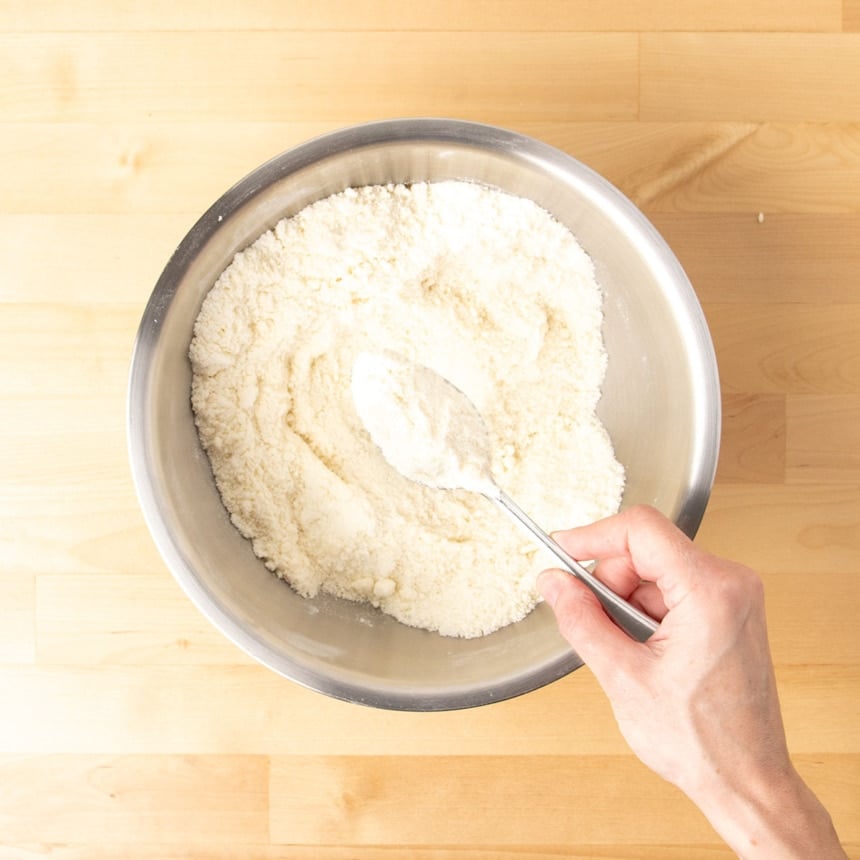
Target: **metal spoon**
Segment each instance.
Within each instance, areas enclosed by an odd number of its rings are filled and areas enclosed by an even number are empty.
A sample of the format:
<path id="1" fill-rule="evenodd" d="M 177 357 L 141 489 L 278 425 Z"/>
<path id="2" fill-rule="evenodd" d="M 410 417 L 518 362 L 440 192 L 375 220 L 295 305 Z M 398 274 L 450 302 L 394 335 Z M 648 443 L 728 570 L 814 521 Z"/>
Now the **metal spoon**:
<path id="1" fill-rule="evenodd" d="M 463 489 L 481 494 L 498 505 L 535 539 L 554 554 L 564 568 L 583 582 L 596 596 L 612 619 L 633 639 L 645 642 L 658 627 L 656 622 L 610 589 L 567 553 L 498 486 L 492 474 L 489 432 L 482 416 L 468 396 L 446 379 L 429 368 L 415 364 L 396 354 L 387 352 L 380 354 L 361 353 L 353 366 L 352 392 L 359 417 L 386 459 L 405 477 L 435 489 Z"/>
<path id="2" fill-rule="evenodd" d="M 586 568 L 573 558 L 526 514 L 507 493 L 500 489 L 495 496 L 485 495 L 497 504 L 532 535 L 541 544 L 551 551 L 559 559 L 566 569 L 586 585 L 597 597 L 610 617 L 632 638 L 642 642 L 646 641 L 658 627 L 657 622 L 614 592 L 589 572 Z"/>

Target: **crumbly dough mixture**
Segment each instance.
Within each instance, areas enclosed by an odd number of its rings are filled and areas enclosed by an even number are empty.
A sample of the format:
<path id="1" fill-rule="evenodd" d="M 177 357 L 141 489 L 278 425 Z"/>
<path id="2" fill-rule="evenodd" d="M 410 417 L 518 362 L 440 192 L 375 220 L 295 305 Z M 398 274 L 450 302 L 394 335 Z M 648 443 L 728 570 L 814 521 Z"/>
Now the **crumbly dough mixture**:
<path id="1" fill-rule="evenodd" d="M 361 353 L 354 363 L 351 388 L 358 415 L 385 458 L 401 475 L 428 486 L 443 489 L 463 489 L 496 497 L 497 489 L 493 479 L 489 435 L 482 418 L 466 395 L 431 369 L 407 360 L 394 352 L 380 353 Z"/>
<path id="2" fill-rule="evenodd" d="M 591 262 L 569 231 L 533 202 L 473 183 L 443 182 L 350 189 L 320 201 L 276 225 L 234 258 L 206 297 L 196 322 L 190 352 L 193 372 L 192 402 L 199 433 L 231 520 L 270 568 L 306 597 L 323 591 L 376 606 L 407 624 L 454 636 L 479 637 L 524 617 L 536 604 L 535 574 L 554 561 L 533 546 L 490 501 L 474 493 L 431 489 L 404 478 L 387 462 L 358 417 L 350 388 L 353 365 L 359 353 L 389 350 L 439 373 L 471 398 L 488 426 L 495 479 L 549 530 L 588 522 L 617 511 L 625 479 L 595 412 L 607 361 L 601 338 L 602 297 Z"/>

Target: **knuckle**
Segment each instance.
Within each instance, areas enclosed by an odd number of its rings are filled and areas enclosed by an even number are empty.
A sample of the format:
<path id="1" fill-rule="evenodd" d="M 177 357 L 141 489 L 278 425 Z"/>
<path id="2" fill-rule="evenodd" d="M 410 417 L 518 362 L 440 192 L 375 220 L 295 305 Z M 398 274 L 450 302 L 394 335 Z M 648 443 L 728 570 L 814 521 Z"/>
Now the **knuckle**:
<path id="1" fill-rule="evenodd" d="M 663 521 L 663 516 L 653 506 L 642 503 L 639 503 L 627 509 L 627 515 L 631 523 L 638 526 L 650 527 L 657 521 Z"/>
<path id="2" fill-rule="evenodd" d="M 764 604 L 764 591 L 763 582 L 756 572 L 749 568 L 739 564 L 730 564 L 721 569 L 717 581 L 722 602 L 727 612 L 739 615 L 743 614 L 751 609 L 757 609 Z"/>

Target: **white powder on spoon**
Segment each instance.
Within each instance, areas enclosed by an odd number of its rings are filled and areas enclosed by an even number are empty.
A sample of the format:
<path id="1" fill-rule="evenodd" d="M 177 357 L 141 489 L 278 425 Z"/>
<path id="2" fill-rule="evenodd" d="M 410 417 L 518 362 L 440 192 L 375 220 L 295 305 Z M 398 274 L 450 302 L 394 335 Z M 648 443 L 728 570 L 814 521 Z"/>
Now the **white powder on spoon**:
<path id="1" fill-rule="evenodd" d="M 270 568 L 306 597 L 322 591 L 375 605 L 404 623 L 455 636 L 480 636 L 524 617 L 536 603 L 535 573 L 554 562 L 511 525 L 501 510 L 473 492 L 431 490 L 402 477 L 385 461 L 357 414 L 349 386 L 357 355 L 390 350 L 449 379 L 476 405 L 488 428 L 494 477 L 549 530 L 588 522 L 618 510 L 625 476 L 595 411 L 607 361 L 601 338 L 601 293 L 590 261 L 568 230 L 532 202 L 475 184 L 448 182 L 353 188 L 313 204 L 266 233 L 234 258 L 203 302 L 191 343 L 192 401 L 199 434 L 232 521 Z"/>
<path id="2" fill-rule="evenodd" d="M 393 353 L 379 354 L 361 353 L 354 363 L 351 387 L 357 413 L 386 460 L 402 475 L 427 486 L 443 489 L 461 489 L 496 497 L 497 493 L 491 470 L 489 434 L 480 415 L 465 395 L 430 369 L 407 361 Z"/>

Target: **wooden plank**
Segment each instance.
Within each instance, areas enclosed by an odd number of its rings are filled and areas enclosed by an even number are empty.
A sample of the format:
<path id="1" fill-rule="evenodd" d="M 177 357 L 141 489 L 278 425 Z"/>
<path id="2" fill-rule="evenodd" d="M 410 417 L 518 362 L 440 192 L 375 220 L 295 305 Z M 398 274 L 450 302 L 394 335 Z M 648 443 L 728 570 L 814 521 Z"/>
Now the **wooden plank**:
<path id="1" fill-rule="evenodd" d="M 792 395 L 787 400 L 787 425 L 786 446 L 787 480 L 792 483 L 808 482 L 837 484 L 845 482 L 860 486 L 860 397 L 853 395 Z"/>
<path id="2" fill-rule="evenodd" d="M 773 216 L 780 213 L 833 214 L 860 213 L 860 124 L 824 124 L 671 123 L 530 121 L 513 119 L 501 123 L 560 148 L 604 175 L 653 217 L 674 213 L 730 213 L 741 216 L 738 229 L 755 228 L 762 242 L 779 241 Z M 189 217 L 177 220 L 173 243 L 178 243 L 187 228 L 236 181 L 264 161 L 297 144 L 348 122 L 116 122 L 109 123 L 21 123 L 13 135 L 0 136 L 0 157 L 18 167 L 0 175 L 0 212 L 39 215 L 50 213 L 182 213 Z M 826 264 L 817 279 L 823 280 L 832 265 L 850 269 L 857 248 L 837 232 L 823 246 L 833 245 L 842 258 Z M 124 276 L 149 287 L 160 268 L 150 263 L 146 271 L 128 268 Z M 120 222 L 105 237 L 102 257 L 114 251 L 107 241 L 125 226 Z M 134 237 L 119 235 L 119 248 L 127 246 Z M 805 248 L 826 228 L 826 221 L 823 228 L 802 242 Z M 98 242 L 98 234 L 85 238 L 88 247 Z M 814 274 L 814 259 L 802 265 Z M 767 218 L 760 226 L 756 218 L 761 210 Z M 3 294 L 16 287 L 11 279 Z M 853 225 L 834 221 L 833 227 Z"/>
<path id="3" fill-rule="evenodd" d="M 132 486 L 126 458 L 118 450 L 113 457 L 98 458 L 98 437 L 89 445 L 62 449 L 56 441 L 42 461 L 41 477 L 35 476 L 30 480 L 5 481 L 0 488 L 0 568 L 19 574 L 39 574 L 46 570 L 56 573 L 115 573 L 138 574 L 163 573 L 165 569 L 146 528 Z M 85 451 L 87 456 L 77 462 L 68 455 Z M 122 444 L 120 437 L 110 439 L 110 446 Z M 99 471 L 90 473 L 87 468 L 95 462 Z M 52 466 L 58 467 L 53 477 L 48 473 Z"/>
<path id="4" fill-rule="evenodd" d="M 36 606 L 37 651 L 39 664 L 131 664 L 135 665 L 190 664 L 248 665 L 254 661 L 223 636 L 197 609 L 165 571 L 159 575 L 47 574 L 37 578 Z"/>
<path id="5" fill-rule="evenodd" d="M 856 573 L 773 572 L 765 569 L 760 572 L 765 585 L 769 633 L 772 655 L 784 678 L 790 678 L 796 689 L 806 688 L 815 699 L 819 693 L 808 688 L 817 679 L 814 671 L 809 679 L 809 684 L 802 680 L 805 675 L 788 671 L 792 667 L 806 667 L 816 664 L 832 667 L 851 667 L 852 674 L 860 664 L 860 639 L 857 635 L 854 610 L 860 611 L 860 590 L 856 585 Z M 796 692 L 791 698 L 799 703 L 803 700 Z M 851 718 L 851 708 L 844 716 Z M 828 679 L 833 672 L 824 672 Z"/>
<path id="6" fill-rule="evenodd" d="M 716 351 L 723 393 L 818 394 L 858 394 L 860 390 L 860 303 L 819 305 L 810 303 L 781 304 L 709 303 L 704 308 Z"/>
<path id="7" fill-rule="evenodd" d="M 611 832 L 613 842 L 706 842 L 714 839 L 709 825 L 679 792 L 654 775 L 632 757 L 548 756 L 535 760 L 509 755 L 486 756 L 318 757 L 276 757 L 272 759 L 270 790 L 270 825 L 272 841 L 290 844 L 459 845 L 563 845 L 575 842 L 598 842 Z M 606 805 L 605 797 L 613 797 L 613 805 Z"/>
<path id="8" fill-rule="evenodd" d="M 789 677 L 791 667 L 821 663 L 830 667 L 841 666 L 852 667 L 849 671 L 854 672 L 860 664 L 860 639 L 857 635 L 854 610 L 860 610 L 860 595 L 856 586 L 857 573 L 773 573 L 763 569 L 761 573 L 765 586 L 771 652 L 784 677 Z M 792 675 L 792 684 L 801 685 L 800 676 Z M 797 630 L 803 630 L 803 636 L 798 636 Z"/>
<path id="9" fill-rule="evenodd" d="M 36 574 L 48 568 L 54 572 L 79 573 L 94 572 L 136 574 L 163 573 L 166 569 L 144 524 L 137 502 L 130 490 L 117 499 L 112 490 L 105 496 L 98 486 L 62 499 L 53 498 L 53 493 L 65 491 L 63 487 L 32 492 L 24 488 L 14 492 L 4 489 L 0 494 L 0 507 L 4 512 L 0 534 L 0 566 L 17 574 Z M 33 553 L 33 545 L 39 545 L 39 553 Z"/>
<path id="10" fill-rule="evenodd" d="M 385 0 L 206 3 L 9 1 L 0 5 L 0 158 L 7 167 L 0 179 L 0 541 L 0 752 L 19 753 L 0 760 L 0 858 L 271 860 L 548 860 L 560 857 L 691 860 L 732 856 L 691 805 L 641 767 L 628 752 L 604 695 L 587 669 L 516 701 L 451 714 L 398 714 L 359 708 L 305 690 L 254 664 L 217 633 L 173 584 L 143 524 L 128 473 L 123 406 L 130 348 L 143 305 L 171 250 L 200 213 L 246 171 L 296 143 L 347 123 L 397 114 L 439 113 L 493 122 L 535 135 L 597 168 L 646 211 L 676 250 L 706 307 L 722 367 L 725 431 L 717 486 L 699 538 L 704 547 L 754 563 L 765 579 L 769 628 L 789 742 L 799 769 L 829 807 L 850 855 L 860 857 L 858 754 L 860 507 L 856 433 L 860 375 L 860 245 L 860 4 L 855 0 L 761 0 L 694 3 L 584 0 L 392 3 Z M 268 755 L 276 755 L 270 808 Z M 295 832 L 306 843 L 276 844 Z"/>
<path id="11" fill-rule="evenodd" d="M 260 666 L 142 666 L 93 665 L 89 666 L 0 666 L 0 687 L 5 713 L 0 725 L 0 751 L 72 753 L 105 752 L 200 754 L 228 751 L 245 754 L 423 754 L 491 754 L 501 748 L 520 754 L 624 754 L 628 749 L 616 726 L 609 705 L 589 671 L 581 671 L 536 693 L 489 707 L 438 714 L 387 712 L 342 702 L 305 689 Z M 571 705 L 576 701 L 576 731 L 571 731 Z M 218 702 L 242 702 L 242 707 L 217 707 Z M 32 720 L 33 708 L 38 709 L 40 720 Z"/>
<path id="12" fill-rule="evenodd" d="M 0 406 L 9 417 L 0 430 L 0 569 L 21 573 L 109 571 L 142 572 L 165 570 L 145 528 L 132 487 L 126 446 L 124 401 L 131 347 L 141 308 L 136 306 L 32 305 L 9 304 L 0 315 Z"/>
<path id="13" fill-rule="evenodd" d="M 231 185 L 255 167 L 284 150 L 337 127 L 339 122 L 193 123 L 112 123 L 107 126 L 79 123 L 29 123 L 16 126 L 16 134 L 0 137 L 0 156 L 17 164 L 19 169 L 0 174 L 0 206 L 4 212 L 31 214 L 37 219 L 45 213 L 188 213 L 174 239 L 177 244 L 187 227 Z M 677 126 L 671 124 L 516 122 L 513 127 L 569 152 L 589 164 L 634 196 L 658 173 L 703 148 L 710 152 L 722 151 L 750 132 L 751 126 L 696 124 Z M 132 239 L 116 233 L 124 228 L 121 221 L 104 236 L 108 251 L 116 241 L 125 248 Z M 38 221 L 24 221 L 17 234 L 30 237 Z M 66 228 L 63 221 L 44 223 L 61 235 Z M 84 226 L 80 221 L 68 228 L 72 239 Z M 99 235 L 82 237 L 89 248 L 99 241 Z M 17 283 L 19 301 L 27 301 L 24 284 Z M 17 279 L 11 278 L 3 290 L 14 290 Z"/>
<path id="14" fill-rule="evenodd" d="M 5 212 L 42 213 L 127 213 L 132 212 L 185 213 L 189 215 L 174 238 L 177 245 L 189 226 L 233 184 L 260 164 L 284 150 L 344 124 L 335 122 L 277 123 L 204 122 L 198 123 L 125 123 L 114 121 L 108 124 L 74 123 L 18 123 L 15 134 L 0 136 L 0 157 L 16 163 L 18 169 L 0 174 L 0 207 Z M 128 270 L 125 277 L 136 274 Z"/>
<path id="15" fill-rule="evenodd" d="M 165 570 L 145 527 L 133 489 L 125 440 L 124 393 L 127 358 L 118 363 L 116 381 L 107 384 L 103 371 L 115 360 L 109 355 L 86 356 L 86 330 L 53 329 L 46 323 L 41 336 L 34 322 L 31 340 L 44 343 L 47 356 L 31 354 L 22 331 L 20 356 L 9 350 L 5 373 L 0 371 L 4 381 L 18 374 L 36 376 L 35 391 L 47 391 L 54 377 L 61 388 L 65 379 L 70 389 L 88 389 L 75 396 L 36 397 L 11 393 L 0 397 L 0 403 L 14 419 L 0 428 L 0 568 L 20 574 L 101 572 L 147 573 Z M 0 316 L 0 327 L 14 316 L 20 306 L 12 306 Z M 106 383 L 101 399 L 92 384 Z M 63 358 L 63 339 L 68 347 L 68 361 Z M 104 315 L 105 327 L 109 326 L 110 314 Z M 52 349 L 59 349 L 54 358 L 49 358 Z"/>
<path id="16" fill-rule="evenodd" d="M 561 846 L 541 847 L 470 846 L 465 848 L 380 846 L 341 846 L 319 845 L 309 846 L 230 844 L 195 844 L 193 860 L 329 860 L 558 860 L 563 857 L 578 860 L 733 860 L 737 856 L 723 844 L 714 842 L 694 845 L 620 845 L 612 844 L 584 845 L 579 843 Z M 103 843 L 70 844 L 40 844 L 4 845 L 4 860 L 116 860 L 119 856 L 125 860 L 188 860 L 188 847 L 183 845 Z"/>
<path id="17" fill-rule="evenodd" d="M 5 788 L 0 798 L 0 833 L 8 841 L 87 842 L 114 838 L 124 842 L 194 842 L 220 839 L 253 842 L 267 841 L 268 762 L 265 757 L 233 756 L 92 756 L 7 756 L 0 758 L 0 780 Z"/>
<path id="18" fill-rule="evenodd" d="M 757 0 L 714 3 L 677 4 L 669 0 L 652 0 L 648 3 L 628 0 L 607 4 L 601 0 L 534 0 L 526 4 L 516 0 L 463 4 L 453 0 L 426 0 L 422 3 L 383 4 L 372 0 L 317 0 L 313 3 L 254 0 L 239 7 L 229 4 L 208 4 L 200 0 L 174 4 L 163 1 L 143 5 L 126 0 L 105 5 L 95 0 L 78 3 L 74 12 L 57 0 L 31 5 L 22 0 L 8 0 L 0 10 L 0 31 L 96 31 L 224 29 L 238 31 L 252 29 L 393 31 L 400 30 L 457 31 L 619 31 L 664 30 L 835 31 L 841 29 L 841 0 Z"/>
<path id="19" fill-rule="evenodd" d="M 640 119 L 645 120 L 842 121 L 857 121 L 860 117 L 860 36 L 852 34 L 644 33 L 641 37 L 640 96 Z"/>
<path id="20" fill-rule="evenodd" d="M 11 397 L 43 401 L 50 397 L 98 399 L 108 391 L 121 397 L 125 389 L 133 342 L 142 312 L 140 305 L 38 305 L 8 304 L 0 315 L 0 398 Z M 112 402 L 121 414 L 121 400 Z"/>
<path id="21" fill-rule="evenodd" d="M 741 213 L 652 213 L 651 218 L 683 265 L 701 301 L 706 302 L 770 302 L 851 303 L 860 299 L 857 274 L 860 269 L 860 219 L 859 215 L 785 214 L 764 214 L 760 222 L 757 212 Z"/>
<path id="22" fill-rule="evenodd" d="M 785 480 L 786 455 L 785 450 L 786 419 L 785 414 L 785 397 L 780 395 L 769 395 L 725 394 L 722 399 L 722 433 L 716 481 L 722 482 L 781 483 Z"/>
<path id="23" fill-rule="evenodd" d="M 843 10 L 842 14 L 843 20 L 843 30 L 847 32 L 860 32 L 860 0 L 843 0 Z"/>
<path id="24" fill-rule="evenodd" d="M 6 262 L 4 277 L 0 284 L 0 302 L 37 303 L 137 304 L 142 315 L 143 307 L 170 256 L 195 219 L 186 215 L 146 215 L 128 213 L 121 216 L 114 214 L 32 214 L 0 215 L 0 255 Z M 21 248 L 34 248 L 49 240 L 52 252 L 41 254 L 19 253 Z"/>
<path id="25" fill-rule="evenodd" d="M 35 585 L 33 576 L 11 573 L 0 567 L 0 664 L 32 663 L 35 658 L 35 625 L 34 621 Z"/>
<path id="26" fill-rule="evenodd" d="M 26 34 L 0 35 L 0 102 L 7 122 L 137 120 L 142 116 L 183 122 L 221 120 L 353 121 L 388 116 L 453 114 L 474 119 L 505 122 L 514 119 L 636 119 L 638 76 L 638 38 L 628 33 L 542 33 L 318 32 L 310 44 L 305 33 L 255 31 L 237 32 L 178 32 Z"/>
<path id="27" fill-rule="evenodd" d="M 703 148 L 695 146 L 677 159 L 668 160 L 672 150 L 683 146 L 683 137 L 665 153 L 661 170 L 652 170 L 647 182 L 637 190 L 634 200 L 648 212 L 725 212 L 742 213 L 757 219 L 759 211 L 767 217 L 774 213 L 857 213 L 860 209 L 860 124 L 799 123 L 767 123 L 759 127 L 733 124 L 728 127 L 734 132 Z M 722 124 L 709 123 L 711 128 L 721 128 Z"/>
<path id="28" fill-rule="evenodd" d="M 47 570 L 57 573 L 108 573 L 141 574 L 166 573 L 166 568 L 153 543 L 130 485 L 127 464 L 117 461 L 116 468 L 121 470 L 117 479 L 105 476 L 79 487 L 86 470 L 67 474 L 68 479 L 55 484 L 0 486 L 0 567 L 16 574 L 37 574 Z M 125 490 L 119 491 L 117 487 L 128 481 Z"/>
<path id="29" fill-rule="evenodd" d="M 860 753 L 860 730 L 856 726 L 856 710 L 852 713 L 851 707 L 836 713 L 832 710 L 835 700 L 833 693 L 836 678 L 842 679 L 837 685 L 845 684 L 850 677 L 856 691 L 860 682 L 860 669 L 856 666 L 829 666 L 785 667 L 777 665 L 776 672 L 780 700 L 789 748 L 793 757 L 814 756 L 816 752 L 835 754 L 845 752 Z M 817 740 L 812 740 L 812 726 L 820 733 Z"/>
<path id="30" fill-rule="evenodd" d="M 133 489 L 125 442 L 124 385 L 118 383 L 104 389 L 101 399 L 93 389 L 81 397 L 25 397 L 9 395 L 0 398 L 0 408 L 15 417 L 0 429 L 0 569 L 18 574 L 112 572 L 164 574 L 165 569 L 144 524 Z M 74 378 L 76 357 L 65 364 L 61 357 L 42 368 L 38 355 L 18 356 L 10 351 L 4 378 L 34 367 L 44 381 L 37 384 L 37 391 L 47 390 L 52 369 L 62 381 L 64 366 Z M 58 334 L 56 339 L 71 338 L 70 355 L 74 355 L 75 337 L 71 330 Z M 102 367 L 111 362 L 107 356 L 101 356 Z M 0 313 L 0 322 L 15 315 Z M 85 336 L 76 342 L 85 350 Z M 45 344 L 51 341 L 50 330 L 45 337 Z M 96 385 L 101 377 L 94 372 Z M 34 340 L 39 341 L 34 324 Z M 111 316 L 104 316 L 106 327 Z"/>
<path id="31" fill-rule="evenodd" d="M 3 453 L 2 449 L 35 456 L 29 445 L 33 448 L 41 447 L 43 453 L 49 457 L 55 454 L 51 447 L 61 439 L 75 445 L 99 448 L 105 456 L 116 454 L 120 456 L 124 444 L 125 414 L 121 401 L 122 389 L 111 389 L 109 397 L 97 398 L 94 391 L 85 397 L 48 396 L 14 400 L 10 397 L 0 402 L 9 408 L 6 414 L 15 417 L 0 428 L 0 466 L 7 477 L 33 476 L 27 466 L 16 466 L 14 453 Z M 76 456 L 87 457 L 86 450 L 78 450 Z M 0 315 L 5 316 L 7 308 L 1 308 Z M 13 305 L 16 311 L 21 305 Z"/>
<path id="32" fill-rule="evenodd" d="M 482 756 L 499 753 L 526 756 L 626 756 L 629 750 L 615 723 L 609 703 L 587 668 L 523 697 L 486 707 L 445 713 L 409 713 L 382 711 L 338 701 L 305 689 L 259 666 L 140 666 L 110 664 L 87 666 L 0 666 L 0 687 L 5 709 L 0 726 L 0 752 L 27 753 L 241 754 Z M 843 656 L 834 665 L 817 664 L 813 646 L 820 642 L 823 623 L 810 611 L 809 650 L 802 665 L 779 664 L 781 704 L 791 719 L 793 752 L 860 752 L 860 729 L 855 718 L 860 669 Z M 793 657 L 791 647 L 784 644 L 790 634 L 798 638 L 797 629 L 788 625 L 799 613 L 773 616 L 795 591 L 774 587 L 768 579 L 768 596 L 774 595 L 771 617 L 776 653 Z M 816 612 L 832 616 L 839 598 L 822 592 Z M 820 657 L 827 658 L 848 635 L 837 624 L 833 641 Z M 812 724 L 805 719 L 812 707 L 818 716 Z"/>
<path id="33" fill-rule="evenodd" d="M 275 757 L 272 761 L 270 792 L 272 841 L 291 844 L 472 845 L 563 845 L 575 842 L 598 842 L 611 832 L 614 843 L 707 842 L 713 838 L 710 826 L 683 795 L 630 758 L 548 757 L 535 761 L 500 755 L 484 757 L 323 757 Z M 860 790 L 860 756 L 814 756 L 798 760 L 799 769 L 831 805 L 831 812 L 844 839 L 856 839 L 860 833 L 860 818 L 846 786 Z"/>
<path id="34" fill-rule="evenodd" d="M 761 571 L 804 572 L 811 576 L 860 569 L 860 495 L 854 486 L 805 485 L 801 486 L 718 484 L 714 489 L 697 541 L 716 554 L 736 559 Z"/>
<path id="35" fill-rule="evenodd" d="M 0 489 L 0 559 L 7 569 L 34 572 L 68 569 L 81 570 L 106 562 L 115 570 L 120 558 L 138 564 L 145 557 L 151 564 L 152 555 L 132 490 L 125 449 L 123 404 L 131 346 L 140 309 L 132 307 L 36 306 L 8 305 L 0 317 L 0 402 L 13 405 L 16 420 L 3 427 L 4 446 L 0 446 L 0 468 L 5 479 Z M 141 554 L 129 554 L 135 545 L 143 549 Z M 33 554 L 32 545 L 40 545 L 40 553 Z"/>
<path id="36" fill-rule="evenodd" d="M 756 219 L 760 211 L 767 217 L 775 213 L 860 213 L 860 126 L 856 123 L 832 123 L 664 122 L 641 122 L 633 123 L 520 123 L 517 127 L 560 148 L 602 173 L 650 215 L 665 213 L 735 213 Z"/>

